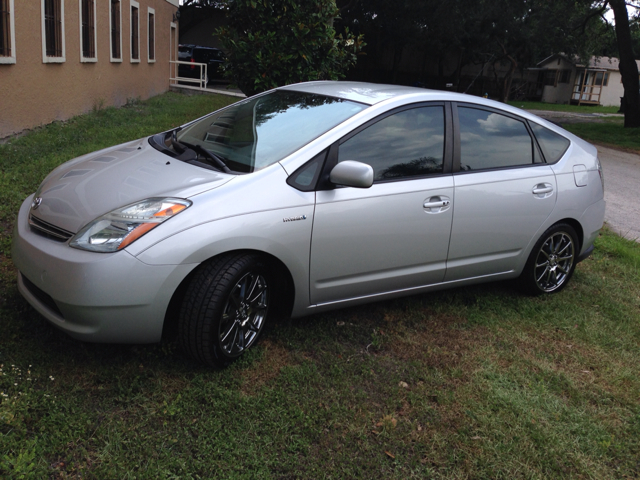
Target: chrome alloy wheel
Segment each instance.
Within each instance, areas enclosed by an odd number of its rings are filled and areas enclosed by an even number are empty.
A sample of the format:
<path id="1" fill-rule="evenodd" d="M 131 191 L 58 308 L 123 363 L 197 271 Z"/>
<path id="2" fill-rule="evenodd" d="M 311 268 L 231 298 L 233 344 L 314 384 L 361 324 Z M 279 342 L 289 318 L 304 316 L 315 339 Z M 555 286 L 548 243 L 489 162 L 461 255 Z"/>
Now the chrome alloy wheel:
<path id="1" fill-rule="evenodd" d="M 555 291 L 563 285 L 568 278 L 571 272 L 575 258 L 575 247 L 574 242 L 571 236 L 564 232 L 560 231 L 552 234 L 547 239 L 541 246 L 537 256 L 534 270 L 535 280 L 538 287 L 541 291 L 548 293 Z"/>
<path id="2" fill-rule="evenodd" d="M 250 271 L 243 276 L 232 289 L 225 305 L 219 327 L 219 342 L 226 355 L 235 357 L 251 346 L 257 338 L 263 326 L 267 315 L 269 292 L 266 280 L 263 275 Z"/>

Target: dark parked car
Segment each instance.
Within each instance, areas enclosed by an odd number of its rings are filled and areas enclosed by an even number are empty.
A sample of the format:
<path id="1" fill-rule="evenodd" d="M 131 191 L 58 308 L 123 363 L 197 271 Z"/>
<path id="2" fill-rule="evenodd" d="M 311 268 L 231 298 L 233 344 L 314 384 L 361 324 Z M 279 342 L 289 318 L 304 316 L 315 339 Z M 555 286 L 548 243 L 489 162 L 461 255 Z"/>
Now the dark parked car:
<path id="1" fill-rule="evenodd" d="M 201 78 L 201 68 L 195 63 L 203 63 L 207 64 L 206 83 L 214 79 L 218 79 L 222 76 L 220 67 L 224 60 L 224 53 L 220 50 L 216 48 L 193 45 L 179 45 L 178 60 L 192 63 L 192 65 L 179 64 L 178 73 L 180 77 L 195 78 Z M 202 75 L 204 75 L 204 69 L 202 69 Z"/>

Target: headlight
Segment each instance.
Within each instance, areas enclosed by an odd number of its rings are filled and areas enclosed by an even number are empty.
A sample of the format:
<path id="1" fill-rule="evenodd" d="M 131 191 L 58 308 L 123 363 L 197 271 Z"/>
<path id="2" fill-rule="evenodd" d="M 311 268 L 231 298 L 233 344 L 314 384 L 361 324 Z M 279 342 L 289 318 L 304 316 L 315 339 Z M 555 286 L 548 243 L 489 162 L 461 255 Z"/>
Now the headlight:
<path id="1" fill-rule="evenodd" d="M 98 252 L 114 252 L 125 248 L 143 235 L 157 226 L 190 206 L 192 202 L 188 200 L 176 198 L 151 198 L 123 207 L 104 215 L 89 223 L 78 232 L 70 242 L 70 246 L 77 248 Z"/>

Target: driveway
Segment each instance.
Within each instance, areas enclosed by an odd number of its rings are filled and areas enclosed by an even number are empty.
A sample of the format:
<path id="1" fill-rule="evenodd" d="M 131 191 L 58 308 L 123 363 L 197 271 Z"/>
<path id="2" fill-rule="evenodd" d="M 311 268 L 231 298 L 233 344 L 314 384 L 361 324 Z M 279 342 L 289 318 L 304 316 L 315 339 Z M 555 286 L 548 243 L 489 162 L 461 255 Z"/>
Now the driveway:
<path id="1" fill-rule="evenodd" d="M 607 203 L 606 207 L 605 220 L 611 229 L 625 238 L 640 242 L 640 155 L 617 150 L 601 146 L 597 146 L 600 160 L 603 166 L 605 183 L 605 199 Z"/>

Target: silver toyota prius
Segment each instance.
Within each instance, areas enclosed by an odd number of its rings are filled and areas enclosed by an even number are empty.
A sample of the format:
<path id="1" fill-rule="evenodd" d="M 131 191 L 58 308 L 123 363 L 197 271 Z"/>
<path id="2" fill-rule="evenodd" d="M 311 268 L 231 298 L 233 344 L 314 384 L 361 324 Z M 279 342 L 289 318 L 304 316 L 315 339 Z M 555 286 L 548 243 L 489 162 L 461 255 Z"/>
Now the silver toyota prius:
<path id="1" fill-rule="evenodd" d="M 287 86 L 251 97 L 170 131 L 84 155 L 55 168 L 21 207 L 13 238 L 13 260 L 19 271 L 17 287 L 30 304 L 53 324 L 75 338 L 89 342 L 153 343 L 172 330 L 192 358 L 210 365 L 226 365 L 254 345 L 267 321 L 275 315 L 299 316 L 384 299 L 493 280 L 514 279 L 530 294 L 550 294 L 565 288 L 577 264 L 591 253 L 605 214 L 603 173 L 594 147 L 557 126 L 524 111 L 486 99 L 459 94 L 396 86 L 348 82 L 314 82 Z"/>

